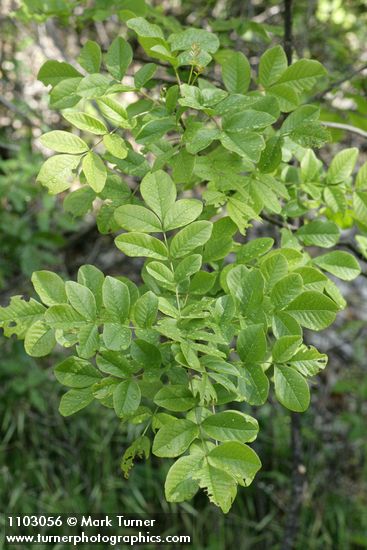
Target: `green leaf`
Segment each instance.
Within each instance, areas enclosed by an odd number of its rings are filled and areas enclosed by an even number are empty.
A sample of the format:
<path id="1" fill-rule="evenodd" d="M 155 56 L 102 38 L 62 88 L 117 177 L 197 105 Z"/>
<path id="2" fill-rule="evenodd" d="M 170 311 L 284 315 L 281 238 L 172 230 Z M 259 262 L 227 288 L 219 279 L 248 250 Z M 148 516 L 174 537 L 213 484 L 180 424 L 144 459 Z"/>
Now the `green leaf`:
<path id="1" fill-rule="evenodd" d="M 63 117 L 71 124 L 77 128 L 81 130 L 86 131 L 98 135 L 106 134 L 108 132 L 107 128 L 103 122 L 95 117 L 86 113 L 70 111 L 71 112 L 64 112 Z"/>
<path id="2" fill-rule="evenodd" d="M 198 271 L 199 271 L 202 264 L 202 256 L 199 254 L 193 254 L 184 259 L 179 263 L 175 269 L 175 278 L 176 282 L 181 282 L 191 276 Z"/>
<path id="3" fill-rule="evenodd" d="M 98 73 L 96 74 L 92 74 L 87 76 L 82 79 L 77 89 L 77 94 L 85 99 L 93 99 L 98 98 L 102 96 L 106 93 L 109 88 L 111 84 L 111 80 L 106 76 Z"/>
<path id="4" fill-rule="evenodd" d="M 330 221 L 315 220 L 303 225 L 300 229 L 297 230 L 296 234 L 303 244 L 307 246 L 317 246 L 325 248 L 329 248 L 333 246 L 338 242 L 340 235 L 340 231 L 338 227 L 335 223 Z"/>
<path id="5" fill-rule="evenodd" d="M 277 84 L 286 83 L 291 85 L 297 91 L 302 92 L 311 89 L 319 79 L 327 75 L 327 71 L 325 69 L 318 61 L 305 59 L 297 61 L 287 68 L 278 81 Z"/>
<path id="6" fill-rule="evenodd" d="M 164 283 L 171 285 L 174 281 L 174 275 L 170 268 L 160 262 L 152 261 L 147 264 L 146 267 L 147 272 L 155 279 L 159 282 Z"/>
<path id="7" fill-rule="evenodd" d="M 115 412 L 118 417 L 122 417 L 134 413 L 140 405 L 141 397 L 141 392 L 139 386 L 136 381 L 132 380 L 126 380 L 119 383 L 115 388 L 113 394 L 113 400 L 114 408 Z"/>
<path id="8" fill-rule="evenodd" d="M 294 111 L 288 115 L 286 119 L 283 123 L 281 127 L 281 134 L 286 135 L 290 134 L 299 127 L 300 127 L 303 132 L 304 125 L 310 123 L 314 123 L 318 120 L 319 116 L 319 108 L 314 105 L 302 105 Z M 312 128 L 315 128 L 314 124 Z"/>
<path id="9" fill-rule="evenodd" d="M 229 114 L 223 116 L 222 125 L 224 130 L 231 133 L 238 132 L 242 132 L 245 130 L 255 130 L 262 129 L 276 122 L 276 118 L 271 114 L 253 109 L 248 109 L 238 113 Z"/>
<path id="10" fill-rule="evenodd" d="M 166 260 L 168 257 L 168 251 L 164 243 L 149 235 L 142 233 L 133 232 L 120 235 L 115 239 L 115 243 L 118 248 L 128 256 L 135 257 L 146 257 L 161 260 Z"/>
<path id="11" fill-rule="evenodd" d="M 50 306 L 66 302 L 67 300 L 64 281 L 57 274 L 47 271 L 37 271 L 32 274 L 31 280 L 35 290 L 45 305 Z"/>
<path id="12" fill-rule="evenodd" d="M 186 387 L 182 385 L 167 385 L 160 389 L 157 393 L 154 398 L 154 402 L 159 406 L 171 411 L 179 412 L 183 412 L 188 410 L 195 406 L 196 401 L 193 395 L 190 390 Z"/>
<path id="13" fill-rule="evenodd" d="M 105 306 L 109 316 L 120 323 L 124 323 L 129 317 L 130 305 L 130 295 L 129 290 L 126 284 L 113 277 L 107 276 L 104 281 L 102 289 L 103 301 L 104 306 Z"/>
<path id="14" fill-rule="evenodd" d="M 232 52 L 226 59 L 222 67 L 222 79 L 227 90 L 232 93 L 239 93 L 244 94 L 247 92 L 251 79 L 251 68 L 247 57 L 241 52 Z"/>
<path id="15" fill-rule="evenodd" d="M 100 69 L 102 55 L 100 47 L 95 41 L 87 40 L 80 52 L 78 59 L 79 64 L 89 73 L 98 73 Z"/>
<path id="16" fill-rule="evenodd" d="M 99 269 L 92 265 L 87 264 L 80 267 L 78 271 L 77 280 L 78 283 L 89 288 L 93 293 L 98 309 L 102 304 L 102 287 L 104 279 L 104 275 Z"/>
<path id="17" fill-rule="evenodd" d="M 66 281 L 65 286 L 66 294 L 70 304 L 80 315 L 86 319 L 90 320 L 94 320 L 96 317 L 96 302 L 93 294 L 90 289 L 78 283 L 71 281 Z"/>
<path id="18" fill-rule="evenodd" d="M 87 323 L 86 319 L 74 310 L 69 304 L 62 304 L 58 305 L 52 306 L 45 312 L 45 320 L 53 329 L 71 330 L 76 328 L 80 329 L 82 327 Z"/>
<path id="19" fill-rule="evenodd" d="M 354 279 L 361 273 L 361 269 L 359 263 L 353 255 L 343 251 L 333 251 L 312 259 L 313 263 L 322 269 L 330 273 L 343 280 L 349 281 Z"/>
<path id="20" fill-rule="evenodd" d="M 133 462 L 136 457 L 142 458 L 144 455 L 147 460 L 150 454 L 150 440 L 146 435 L 141 435 L 126 449 L 122 457 L 121 461 L 120 466 L 125 478 L 129 478 L 129 472 L 133 466 Z"/>
<path id="21" fill-rule="evenodd" d="M 202 246 L 208 241 L 211 235 L 213 226 L 211 222 L 207 221 L 198 221 L 192 223 L 183 229 L 173 237 L 170 246 L 170 251 L 173 257 L 179 258 L 193 252 L 197 247 Z"/>
<path id="22" fill-rule="evenodd" d="M 69 132 L 63 131 L 55 130 L 42 135 L 40 138 L 41 143 L 46 147 L 60 153 L 64 153 L 77 154 L 85 152 L 88 150 L 88 145 L 79 137 Z"/>
<path id="23" fill-rule="evenodd" d="M 280 279 L 273 287 L 270 295 L 271 301 L 278 310 L 285 307 L 301 293 L 303 284 L 302 277 L 296 273 L 292 273 Z"/>
<path id="24" fill-rule="evenodd" d="M 86 407 L 92 402 L 94 398 L 93 394 L 92 387 L 81 389 L 72 389 L 62 396 L 60 403 L 59 410 L 60 414 L 65 417 L 73 414 L 81 410 Z"/>
<path id="25" fill-rule="evenodd" d="M 157 232 L 162 232 L 162 226 L 158 217 L 152 212 L 146 208 L 141 206 L 128 204 L 130 205 L 123 205 L 115 210 L 114 216 L 119 226 L 128 231 L 138 231 L 146 233 Z"/>
<path id="26" fill-rule="evenodd" d="M 63 361 L 55 367 L 54 372 L 56 378 L 60 384 L 76 389 L 79 388 L 85 388 L 91 386 L 101 380 L 101 376 L 97 369 L 88 361 L 80 358 L 72 356 Z"/>
<path id="27" fill-rule="evenodd" d="M 187 456 L 184 456 L 175 461 L 168 472 L 165 483 L 165 497 L 168 502 L 182 502 L 186 500 L 189 500 L 195 495 L 199 488 L 198 482 L 192 478 L 193 472 L 200 468 L 203 458 L 199 455 L 191 455 Z"/>
<path id="28" fill-rule="evenodd" d="M 82 76 L 74 67 L 69 64 L 64 62 L 60 62 L 53 60 L 49 60 L 44 63 L 38 73 L 37 77 L 45 86 L 50 85 L 53 87 L 63 80 Z"/>
<path id="29" fill-rule="evenodd" d="M 210 501 L 217 506 L 219 506 L 224 513 L 228 513 L 237 494 L 237 484 L 233 477 L 223 469 L 216 468 L 206 461 L 201 469 L 194 472 L 194 477 L 198 480 L 200 488 L 205 488 Z"/>
<path id="30" fill-rule="evenodd" d="M 169 175 L 165 172 L 161 170 L 160 170 L 146 174 L 141 183 L 140 190 L 142 196 L 145 202 L 162 221 L 166 215 L 173 206 L 176 199 L 176 187 Z"/>
<path id="31" fill-rule="evenodd" d="M 156 456 L 163 457 L 175 457 L 184 453 L 192 442 L 199 436 L 199 429 L 197 425 L 188 420 L 183 420 L 179 419 L 162 426 L 157 433 L 154 439 L 152 451 Z"/>
<path id="32" fill-rule="evenodd" d="M 25 335 L 24 347 L 27 354 L 33 357 L 43 357 L 51 353 L 56 343 L 53 329 L 49 329 L 51 328 L 40 319 L 30 326 Z"/>
<path id="33" fill-rule="evenodd" d="M 128 154 L 128 149 L 124 141 L 119 135 L 115 134 L 106 134 L 103 138 L 103 142 L 108 152 L 114 156 L 120 159 L 125 159 Z"/>
<path id="34" fill-rule="evenodd" d="M 138 17 L 136 18 L 132 18 L 127 21 L 127 26 L 138 34 L 138 36 L 154 38 L 165 38 L 161 29 L 158 25 L 152 24 L 142 17 Z"/>
<path id="35" fill-rule="evenodd" d="M 162 361 L 162 357 L 159 348 L 149 342 L 142 339 L 136 339 L 132 342 L 130 352 L 132 357 L 139 365 L 147 370 L 154 371 L 160 367 Z"/>
<path id="36" fill-rule="evenodd" d="M 308 384 L 302 375 L 297 372 L 294 368 L 285 366 L 283 366 L 274 368 L 274 380 L 276 397 L 283 406 L 295 412 L 303 412 L 308 408 L 310 401 L 310 394 Z"/>
<path id="37" fill-rule="evenodd" d="M 261 303 L 262 303 L 264 295 L 264 278 L 258 270 L 249 270 L 244 266 L 241 265 L 231 269 L 227 276 L 227 283 L 231 294 L 241 302 L 241 306 L 244 312 L 252 311 L 258 308 Z"/>
<path id="38" fill-rule="evenodd" d="M 172 51 L 189 50 L 196 48 L 211 53 L 215 53 L 219 47 L 219 41 L 216 35 L 205 30 L 192 28 L 169 35 L 168 41 L 171 47 Z"/>
<path id="39" fill-rule="evenodd" d="M 135 302 L 134 307 L 134 318 L 137 326 L 144 328 L 148 328 L 152 326 L 156 319 L 158 311 L 158 297 L 151 291 L 149 291 L 144 294 Z"/>
<path id="40" fill-rule="evenodd" d="M 259 429 L 258 422 L 252 417 L 238 411 L 225 411 L 211 415 L 204 419 L 201 425 L 202 429 L 207 436 L 218 441 L 227 441 L 234 440 L 242 442 L 250 442 L 256 439 Z"/>
<path id="41" fill-rule="evenodd" d="M 259 168 L 262 173 L 270 173 L 276 170 L 282 160 L 282 148 L 281 150 L 282 143 L 282 139 L 277 136 L 272 136 L 266 143 L 265 149 L 261 152 L 261 156 L 259 162 Z"/>
<path id="42" fill-rule="evenodd" d="M 297 351 L 300 346 L 302 342 L 302 338 L 298 336 L 294 335 L 287 335 L 279 338 L 274 344 L 272 351 L 272 357 L 274 362 L 279 363 L 284 363 L 288 362 Z"/>
<path id="43" fill-rule="evenodd" d="M 88 183 L 91 187 L 96 193 L 100 193 L 103 189 L 105 185 L 107 176 L 107 171 L 105 165 L 100 156 L 95 153 L 91 151 L 84 156 L 82 164 L 82 168 L 85 176 Z"/>
<path id="44" fill-rule="evenodd" d="M 336 303 L 322 293 L 314 291 L 306 291 L 295 298 L 285 309 L 303 326 L 316 331 L 325 328 L 331 324 L 335 319 L 338 308 Z"/>
<path id="45" fill-rule="evenodd" d="M 267 94 L 276 98 L 277 101 L 282 112 L 289 112 L 297 108 L 300 102 L 299 96 L 296 90 L 289 84 L 277 84 L 272 86 L 267 90 Z"/>
<path id="46" fill-rule="evenodd" d="M 274 239 L 267 237 L 263 237 L 252 240 L 243 245 L 236 251 L 237 257 L 237 262 L 246 264 L 255 259 L 263 255 L 271 249 L 274 243 Z"/>
<path id="47" fill-rule="evenodd" d="M 267 349 L 266 337 L 264 332 L 263 325 L 259 324 L 255 325 L 251 325 L 240 331 L 237 342 L 237 351 L 242 361 L 246 363 L 254 363 L 263 361 L 265 357 Z"/>
<path id="48" fill-rule="evenodd" d="M 336 154 L 331 163 L 327 173 L 327 179 L 329 183 L 345 183 L 351 175 L 353 171 L 358 155 L 358 149 L 354 147 L 345 149 Z"/>
<path id="49" fill-rule="evenodd" d="M 100 344 L 99 332 L 98 331 L 98 326 L 91 322 L 87 322 L 81 327 L 78 332 L 79 345 L 77 347 L 77 351 L 79 356 L 83 358 L 87 359 L 93 356 L 99 348 Z"/>
<path id="50" fill-rule="evenodd" d="M 91 210 L 93 206 L 93 202 L 96 197 L 95 192 L 88 186 L 84 186 L 70 193 L 65 197 L 63 205 L 65 211 L 71 214 L 75 217 L 83 217 Z"/>
<path id="51" fill-rule="evenodd" d="M 266 50 L 264 54 L 261 56 L 259 64 L 259 82 L 263 87 L 267 88 L 278 81 L 281 76 L 287 68 L 287 59 L 284 51 L 282 47 L 279 45 L 267 50 Z"/>
<path id="52" fill-rule="evenodd" d="M 203 205 L 201 201 L 194 199 L 183 199 L 174 203 L 172 207 L 167 212 L 163 220 L 163 226 L 165 231 L 172 230 L 189 224 L 195 220 L 199 217 L 203 209 Z"/>
<path id="53" fill-rule="evenodd" d="M 125 74 L 127 69 L 132 61 L 133 56 L 131 46 L 121 37 L 116 37 L 111 44 L 106 54 L 105 59 L 106 66 L 109 72 L 112 76 L 118 80 L 121 80 Z"/>
<path id="54" fill-rule="evenodd" d="M 209 452 L 208 459 L 209 464 L 216 468 L 228 473 L 236 479 L 237 483 L 246 486 L 250 484 L 261 466 L 261 461 L 255 452 L 248 446 L 243 443 L 235 441 L 225 442 L 215 447 Z"/>
<path id="55" fill-rule="evenodd" d="M 63 192 L 70 187 L 72 181 L 75 177 L 75 171 L 79 164 L 80 160 L 80 156 L 78 156 L 67 154 L 63 154 L 59 155 L 55 155 L 46 160 L 42 166 L 36 180 L 49 189 L 50 194 L 55 194 Z"/>
<path id="56" fill-rule="evenodd" d="M 134 83 L 137 89 L 141 89 L 154 75 L 157 69 L 157 65 L 153 63 L 148 63 L 144 65 L 135 73 L 134 78 Z"/>
<path id="57" fill-rule="evenodd" d="M 247 402 L 251 405 L 262 405 L 267 400 L 269 389 L 269 382 L 268 378 L 263 371 L 260 365 L 247 365 L 240 369 L 240 374 L 238 390 Z"/>
<path id="58" fill-rule="evenodd" d="M 105 322 L 103 329 L 103 341 L 105 345 L 108 350 L 117 351 L 126 349 L 130 346 L 131 340 L 131 330 L 127 327 L 122 327 L 119 321 L 115 322 Z"/>

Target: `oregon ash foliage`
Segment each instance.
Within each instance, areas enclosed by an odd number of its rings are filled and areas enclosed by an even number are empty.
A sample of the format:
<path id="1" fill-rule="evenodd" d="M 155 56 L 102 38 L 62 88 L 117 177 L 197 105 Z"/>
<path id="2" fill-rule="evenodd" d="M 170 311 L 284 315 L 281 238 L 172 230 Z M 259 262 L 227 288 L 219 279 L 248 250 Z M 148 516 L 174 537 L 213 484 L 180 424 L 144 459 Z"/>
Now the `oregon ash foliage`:
<path id="1" fill-rule="evenodd" d="M 221 48 L 216 34 L 200 29 L 179 30 L 169 35 L 161 27 L 133 14 L 127 20 L 129 36 L 136 35 L 148 59 L 132 78 L 124 78 L 133 59 L 132 47 L 118 35 L 105 53 L 95 41 L 86 42 L 75 65 L 49 60 L 40 68 L 39 79 L 50 89 L 50 106 L 59 111 L 74 131 L 51 130 L 40 138 L 43 145 L 56 153 L 44 162 L 37 179 L 53 194 L 64 193 L 64 209 L 78 219 L 93 210 L 101 234 L 118 234 L 114 244 L 124 255 L 143 258 L 140 287 L 124 277 L 110 277 L 91 265 L 80 267 L 77 281 L 64 281 L 55 273 L 37 270 L 31 278 L 39 300 L 14 296 L 7 307 L 0 308 L 0 323 L 6 335 L 24 339 L 26 353 L 37 358 L 51 353 L 56 344 L 74 350 L 54 369 L 58 381 L 69 389 L 60 402 L 60 414 L 69 416 L 96 400 L 115 411 L 118 418 L 141 425 L 141 434 L 124 453 L 121 466 L 127 477 L 135 456 L 175 458 L 165 483 L 166 499 L 175 503 L 189 499 L 202 487 L 212 502 L 228 513 L 239 486 L 249 486 L 262 464 L 251 445 L 259 430 L 257 419 L 238 410 L 238 402 L 261 407 L 272 391 L 283 406 L 298 413 L 306 410 L 310 401 L 309 379 L 326 367 L 327 356 L 303 342 L 303 329 L 326 330 L 346 303 L 329 274 L 349 282 L 361 273 L 356 257 L 337 248 L 342 229 L 357 225 L 360 254 L 367 255 L 367 166 L 362 167 L 353 181 L 357 149 L 340 151 L 326 170 L 313 151 L 328 139 L 327 131 L 318 120 L 319 108 L 306 102 L 316 83 L 327 80 L 326 69 L 316 60 L 300 59 L 289 66 L 281 45 L 265 51 L 255 74 L 243 53 Z M 269 237 L 246 240 L 247 227 L 275 215 L 282 220 L 278 243 Z M 124 93 L 135 94 L 136 100 L 124 108 Z M 215 81 L 207 76 L 215 64 Z"/>

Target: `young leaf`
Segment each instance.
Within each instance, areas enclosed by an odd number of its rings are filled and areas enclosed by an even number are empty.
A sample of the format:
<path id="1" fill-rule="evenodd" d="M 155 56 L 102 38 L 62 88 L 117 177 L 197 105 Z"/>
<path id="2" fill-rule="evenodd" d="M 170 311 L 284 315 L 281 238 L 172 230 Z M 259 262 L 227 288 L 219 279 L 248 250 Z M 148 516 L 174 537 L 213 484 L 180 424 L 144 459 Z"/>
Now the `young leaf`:
<path id="1" fill-rule="evenodd" d="M 90 362 L 80 358 L 72 356 L 64 360 L 55 367 L 54 372 L 56 379 L 63 385 L 76 389 L 89 387 L 101 380 L 101 376 L 98 371 Z"/>
<path id="2" fill-rule="evenodd" d="M 281 76 L 287 68 L 287 59 L 284 51 L 282 47 L 279 45 L 267 50 L 266 50 L 264 54 L 261 56 L 259 64 L 259 82 L 263 87 L 267 88 L 278 81 Z"/>
<path id="3" fill-rule="evenodd" d="M 237 342 L 237 351 L 241 359 L 245 363 L 254 363 L 263 361 L 265 357 L 267 349 L 266 339 L 263 327 L 260 323 L 255 325 L 251 325 L 240 331 Z"/>
<path id="4" fill-rule="evenodd" d="M 80 154 L 85 152 L 89 149 L 87 144 L 79 137 L 69 132 L 55 130 L 42 135 L 40 138 L 41 143 L 46 147 L 60 153 Z"/>
<path id="5" fill-rule="evenodd" d="M 159 406 L 171 411 L 179 412 L 183 412 L 189 410 L 194 406 L 196 401 L 193 395 L 189 389 L 183 385 L 167 385 L 157 392 L 154 398 L 154 402 Z"/>
<path id="6" fill-rule="evenodd" d="M 80 315 L 86 319 L 90 320 L 94 320 L 96 317 L 96 304 L 95 299 L 90 289 L 78 283 L 72 281 L 68 281 L 65 285 L 66 294 L 70 304 Z"/>
<path id="7" fill-rule="evenodd" d="M 100 156 L 90 150 L 85 156 L 82 163 L 82 168 L 85 176 L 88 183 L 91 187 L 96 193 L 100 193 L 103 189 L 105 185 L 107 176 L 107 171 L 105 165 Z"/>
<path id="8" fill-rule="evenodd" d="M 206 435 L 218 441 L 227 441 L 234 440 L 242 442 L 250 442 L 256 439 L 259 428 L 258 423 L 255 419 L 238 411 L 225 411 L 211 415 L 204 419 L 201 426 Z"/>
<path id="9" fill-rule="evenodd" d="M 45 86 L 50 85 L 53 87 L 65 79 L 69 79 L 82 76 L 74 67 L 69 64 L 64 62 L 60 62 L 53 60 L 47 60 L 42 66 L 38 73 L 37 77 Z"/>
<path id="10" fill-rule="evenodd" d="M 32 274 L 31 280 L 35 290 L 45 305 L 50 306 L 67 302 L 67 298 L 65 290 L 65 283 L 57 274 L 47 271 L 37 271 Z"/>
<path id="11" fill-rule="evenodd" d="M 95 117 L 86 113 L 80 112 L 75 112 L 71 111 L 69 112 L 64 112 L 63 117 L 74 126 L 79 129 L 85 131 L 98 135 L 106 134 L 108 132 L 107 128 L 103 122 Z"/>
<path id="12" fill-rule="evenodd" d="M 63 395 L 60 402 L 59 411 L 62 416 L 69 416 L 81 410 L 86 407 L 92 402 L 94 398 L 92 388 L 88 387 L 89 388 L 77 389 L 73 389 L 69 391 Z"/>
<path id="13" fill-rule="evenodd" d="M 336 303 L 322 293 L 314 291 L 306 291 L 295 298 L 285 309 L 303 326 L 316 331 L 325 328 L 331 324 L 335 319 L 338 308 Z"/>
<path id="14" fill-rule="evenodd" d="M 165 231 L 176 229 L 189 224 L 195 220 L 199 217 L 203 209 L 203 205 L 201 201 L 194 199 L 183 199 L 174 203 L 171 209 L 169 209 L 164 217 L 163 222 L 163 226 Z"/>
<path id="15" fill-rule="evenodd" d="M 80 161 L 80 156 L 65 154 L 59 154 L 51 157 L 44 162 L 37 177 L 37 181 L 49 189 L 50 194 L 57 194 L 62 192 L 69 188 L 75 176 L 74 172 L 78 166 Z"/>
<path id="16" fill-rule="evenodd" d="M 207 221 L 197 221 L 199 222 L 194 222 L 187 226 L 174 236 L 170 245 L 170 252 L 174 258 L 180 258 L 192 252 L 197 248 L 205 244 L 210 238 L 212 230 L 212 223 Z"/>
<path id="17" fill-rule="evenodd" d="M 118 80 L 121 80 L 125 74 L 127 69 L 132 61 L 133 56 L 131 46 L 121 37 L 116 37 L 111 44 L 106 54 L 105 59 L 106 66 L 109 72 L 112 76 Z"/>
<path id="18" fill-rule="evenodd" d="M 296 233 L 299 239 L 307 246 L 317 246 L 325 248 L 329 248 L 333 246 L 338 242 L 340 235 L 340 231 L 338 227 L 334 222 L 328 221 L 315 220 L 303 225 Z"/>
<path id="19" fill-rule="evenodd" d="M 192 442 L 199 436 L 199 429 L 197 425 L 188 420 L 183 420 L 179 419 L 169 423 L 160 428 L 154 439 L 152 451 L 156 456 L 163 457 L 175 457 L 184 453 Z"/>
<path id="20" fill-rule="evenodd" d="M 98 73 L 100 69 L 102 55 L 100 47 L 95 41 L 87 40 L 80 52 L 78 59 L 79 64 L 89 73 Z"/>
<path id="21" fill-rule="evenodd" d="M 174 184 L 169 175 L 161 170 L 154 172 L 148 173 L 143 179 L 140 186 L 140 191 L 143 198 L 146 203 L 161 220 L 163 220 L 165 216 L 174 205 L 176 198 L 176 189 Z"/>
<path id="22" fill-rule="evenodd" d="M 130 294 L 126 284 L 113 277 L 107 276 L 104 281 L 102 289 L 103 301 L 109 315 L 111 315 L 113 319 L 123 324 L 129 316 L 130 304 Z"/>
<path id="23" fill-rule="evenodd" d="M 251 78 L 251 68 L 248 60 L 242 52 L 233 52 L 227 57 L 222 67 L 222 79 L 227 90 L 232 93 L 239 93 L 244 94 L 247 92 Z"/>
<path id="24" fill-rule="evenodd" d="M 146 257 L 159 260 L 166 260 L 168 257 L 168 251 L 164 243 L 157 239 L 143 233 L 133 232 L 120 235 L 115 239 L 115 243 L 118 248 L 128 256 L 135 257 Z"/>
<path id="25" fill-rule="evenodd" d="M 267 399 L 269 391 L 269 382 L 268 378 L 263 371 L 261 366 L 256 364 L 252 365 L 245 365 L 240 370 L 240 375 L 238 389 L 239 392 L 250 405 L 262 405 Z"/>
<path id="26" fill-rule="evenodd" d="M 232 441 L 230 442 L 225 442 L 215 447 L 209 452 L 208 459 L 209 464 L 228 473 L 236 479 L 237 483 L 247 486 L 252 482 L 257 472 L 261 466 L 261 461 L 255 452 L 248 446 L 237 441 Z"/>
<path id="27" fill-rule="evenodd" d="M 24 347 L 27 354 L 33 357 L 43 357 L 51 353 L 56 343 L 53 329 L 52 329 L 41 320 L 39 320 L 30 326 L 25 335 Z"/>
<path id="28" fill-rule="evenodd" d="M 358 262 L 353 255 L 343 251 L 334 251 L 317 257 L 313 259 L 313 263 L 328 272 L 343 280 L 349 281 L 354 279 L 362 272 Z"/>
<path id="29" fill-rule="evenodd" d="M 285 366 L 284 366 L 274 368 L 274 377 L 275 391 L 277 398 L 282 405 L 294 412 L 303 412 L 308 408 L 310 401 L 310 394 L 308 384 L 302 375 L 297 372 L 294 368 Z"/>
<path id="30" fill-rule="evenodd" d="M 149 291 L 144 294 L 135 302 L 134 307 L 134 317 L 136 324 L 140 327 L 144 328 L 148 328 L 152 326 L 156 319 L 158 311 L 158 297 L 151 291 Z"/>
<path id="31" fill-rule="evenodd" d="M 146 208 L 141 206 L 128 204 L 130 205 L 123 205 L 116 209 L 114 215 L 115 219 L 119 226 L 128 231 L 140 231 L 145 233 L 158 232 L 162 232 L 162 226 L 158 217 L 152 212 Z"/>
<path id="32" fill-rule="evenodd" d="M 165 496 L 168 502 L 182 502 L 186 500 L 190 500 L 195 495 L 199 488 L 198 482 L 192 478 L 192 474 L 200 468 L 203 460 L 202 456 L 198 455 L 190 455 L 188 456 L 184 456 L 175 461 L 168 472 L 165 483 Z"/>
<path id="33" fill-rule="evenodd" d="M 141 395 L 140 388 L 136 381 L 132 380 L 126 380 L 119 383 L 115 388 L 113 394 L 113 399 L 114 409 L 118 417 L 122 417 L 134 413 L 140 405 Z"/>
<path id="34" fill-rule="evenodd" d="M 234 478 L 230 474 L 225 471 L 225 468 L 219 469 L 213 466 L 206 460 L 202 468 L 194 472 L 193 477 L 198 480 L 200 488 L 206 489 L 209 500 L 214 504 L 220 507 L 223 513 L 228 513 L 237 494 L 237 484 Z"/>
<path id="35" fill-rule="evenodd" d="M 106 134 L 103 138 L 103 142 L 108 152 L 117 158 L 122 159 L 126 158 L 128 154 L 128 150 L 123 139 L 119 135 L 115 134 Z"/>

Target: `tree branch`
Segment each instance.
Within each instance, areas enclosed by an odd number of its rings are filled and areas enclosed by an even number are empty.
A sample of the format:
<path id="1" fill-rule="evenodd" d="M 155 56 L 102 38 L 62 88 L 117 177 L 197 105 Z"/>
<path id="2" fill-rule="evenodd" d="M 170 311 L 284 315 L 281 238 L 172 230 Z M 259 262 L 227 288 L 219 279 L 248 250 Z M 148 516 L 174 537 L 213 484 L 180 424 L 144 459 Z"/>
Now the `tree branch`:
<path id="1" fill-rule="evenodd" d="M 361 129 L 351 125 L 342 123 L 326 121 L 321 121 L 321 124 L 326 127 L 334 128 L 343 130 L 351 132 L 362 136 L 367 138 L 367 132 Z"/>
<path id="2" fill-rule="evenodd" d="M 302 508 L 305 478 L 306 470 L 302 460 L 301 418 L 299 413 L 291 412 L 291 440 L 292 458 L 291 495 L 286 520 L 285 530 L 281 550 L 294 550 L 300 523 L 300 512 Z"/>

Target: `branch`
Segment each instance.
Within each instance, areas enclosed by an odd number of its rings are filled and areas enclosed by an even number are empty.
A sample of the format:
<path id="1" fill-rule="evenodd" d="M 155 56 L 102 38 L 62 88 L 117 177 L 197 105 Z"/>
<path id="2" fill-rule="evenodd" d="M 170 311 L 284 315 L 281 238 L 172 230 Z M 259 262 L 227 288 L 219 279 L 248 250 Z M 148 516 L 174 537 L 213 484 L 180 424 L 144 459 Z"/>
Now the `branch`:
<path id="1" fill-rule="evenodd" d="M 316 94 L 307 100 L 307 103 L 311 103 L 312 101 L 316 101 L 322 99 L 327 93 L 331 91 L 335 88 L 350 80 L 366 69 L 367 69 L 367 64 L 366 64 L 357 69 L 350 73 L 346 76 L 340 79 L 330 83 L 330 84 L 327 88 L 320 92 Z"/>
<path id="2" fill-rule="evenodd" d="M 286 520 L 285 531 L 281 550 L 294 550 L 300 521 L 300 513 L 302 506 L 306 469 L 302 462 L 301 418 L 299 413 L 292 412 L 291 415 L 291 446 L 292 456 L 291 495 Z"/>
<path id="3" fill-rule="evenodd" d="M 351 125 L 342 123 L 325 121 L 321 121 L 321 124 L 326 127 L 334 128 L 343 130 L 351 132 L 362 136 L 367 138 L 367 132 L 361 129 Z"/>
<path id="4" fill-rule="evenodd" d="M 292 62 L 292 52 L 293 48 L 292 33 L 292 0 L 284 0 L 284 48 L 289 66 Z"/>

